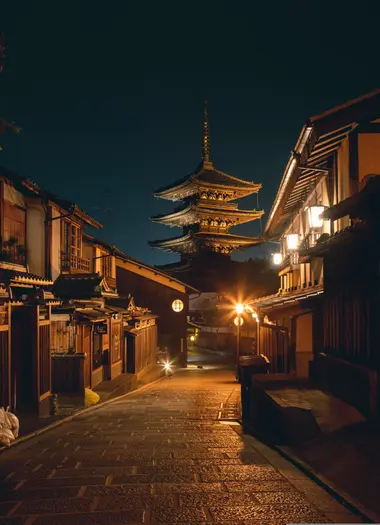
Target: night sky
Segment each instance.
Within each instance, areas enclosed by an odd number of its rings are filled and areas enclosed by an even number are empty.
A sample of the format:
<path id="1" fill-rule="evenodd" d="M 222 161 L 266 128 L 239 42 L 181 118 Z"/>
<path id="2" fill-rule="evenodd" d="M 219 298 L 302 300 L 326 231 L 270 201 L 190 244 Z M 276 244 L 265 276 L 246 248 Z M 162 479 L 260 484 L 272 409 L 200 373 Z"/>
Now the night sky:
<path id="1" fill-rule="evenodd" d="M 181 230 L 151 223 L 149 216 L 171 211 L 175 203 L 154 199 L 153 191 L 178 179 L 195 169 L 200 161 L 203 99 L 208 98 L 211 135 L 211 157 L 216 167 L 232 175 L 263 184 L 259 205 L 268 213 L 291 150 L 307 117 L 380 86 L 378 14 L 363 1 L 361 12 L 353 12 L 347 2 L 290 1 L 264 2 L 142 2 L 114 1 L 102 2 L 29 2 L 25 0 L 1 5 L 0 28 L 5 34 L 9 46 L 4 71 L 0 77 L 0 116 L 17 122 L 23 129 L 22 135 L 8 135 L 2 138 L 1 164 L 26 176 L 48 189 L 72 200 L 104 224 L 104 230 L 95 234 L 117 245 L 132 256 L 151 264 L 163 264 L 177 260 L 175 255 L 151 249 L 146 241 L 177 236 Z M 247 235 L 260 235 L 260 223 L 256 222 L 231 231 Z M 262 254 L 256 247 L 233 256 L 240 260 Z M 241 208 L 256 207 L 256 195 L 240 201 Z"/>

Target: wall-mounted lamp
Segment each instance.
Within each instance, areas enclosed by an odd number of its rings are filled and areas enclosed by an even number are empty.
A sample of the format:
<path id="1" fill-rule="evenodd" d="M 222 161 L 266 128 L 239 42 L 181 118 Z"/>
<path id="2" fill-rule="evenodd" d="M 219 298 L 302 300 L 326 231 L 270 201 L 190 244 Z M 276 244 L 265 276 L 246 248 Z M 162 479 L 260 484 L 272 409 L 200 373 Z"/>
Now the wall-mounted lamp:
<path id="1" fill-rule="evenodd" d="M 287 248 L 290 250 L 297 250 L 297 249 L 299 245 L 299 235 L 297 234 L 288 234 L 287 236 L 286 234 Z"/>
<path id="2" fill-rule="evenodd" d="M 282 262 L 283 258 L 281 253 L 272 253 L 272 261 L 274 265 L 280 265 Z"/>
<path id="3" fill-rule="evenodd" d="M 311 228 L 321 228 L 323 225 L 323 220 L 322 215 L 325 209 L 325 207 L 321 205 L 312 205 L 306 208 L 306 209 L 308 216 L 309 224 Z"/>

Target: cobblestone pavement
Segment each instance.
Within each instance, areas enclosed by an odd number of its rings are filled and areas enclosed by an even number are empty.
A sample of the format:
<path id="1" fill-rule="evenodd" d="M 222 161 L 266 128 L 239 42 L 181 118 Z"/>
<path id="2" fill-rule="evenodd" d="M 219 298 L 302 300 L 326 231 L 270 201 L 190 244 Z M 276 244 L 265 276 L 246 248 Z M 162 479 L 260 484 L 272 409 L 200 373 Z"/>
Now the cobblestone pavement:
<path id="1" fill-rule="evenodd" d="M 360 521 L 276 453 L 251 437 L 242 435 L 240 427 L 217 420 L 224 407 L 236 408 L 239 390 L 232 373 L 226 370 L 206 369 L 188 369 L 101 408 L 94 410 L 7 451 L 0 456 L 1 474 L 4 489 L 0 497 L 0 524 L 61 525 L 141 523 L 156 524 L 203 524 L 207 523 L 275 525 L 285 523 L 350 523 Z"/>

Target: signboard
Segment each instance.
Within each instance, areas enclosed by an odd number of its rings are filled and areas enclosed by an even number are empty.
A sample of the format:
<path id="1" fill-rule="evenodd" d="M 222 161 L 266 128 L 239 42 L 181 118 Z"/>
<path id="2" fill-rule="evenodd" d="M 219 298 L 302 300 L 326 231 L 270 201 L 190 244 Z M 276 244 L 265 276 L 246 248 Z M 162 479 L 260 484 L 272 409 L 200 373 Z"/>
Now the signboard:
<path id="1" fill-rule="evenodd" d="M 107 334 L 108 332 L 107 327 L 107 323 L 97 323 L 96 325 L 95 323 L 94 329 L 95 333 L 100 334 Z"/>

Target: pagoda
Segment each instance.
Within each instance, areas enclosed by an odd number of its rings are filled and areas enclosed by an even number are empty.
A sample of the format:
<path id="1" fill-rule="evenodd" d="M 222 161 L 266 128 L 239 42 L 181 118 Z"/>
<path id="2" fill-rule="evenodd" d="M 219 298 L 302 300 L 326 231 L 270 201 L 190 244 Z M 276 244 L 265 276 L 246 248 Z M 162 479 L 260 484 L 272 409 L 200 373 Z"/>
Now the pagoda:
<path id="1" fill-rule="evenodd" d="M 197 169 L 186 177 L 167 187 L 160 188 L 154 193 L 156 197 L 181 203 L 173 213 L 152 217 L 152 221 L 174 227 L 182 227 L 182 235 L 168 239 L 149 242 L 150 246 L 181 254 L 181 262 L 163 267 L 168 270 L 183 269 L 193 266 L 194 261 L 205 255 L 215 259 L 216 254 L 229 258 L 233 251 L 250 247 L 262 242 L 262 238 L 237 235 L 229 232 L 231 227 L 256 220 L 262 217 L 265 211 L 239 209 L 237 200 L 258 192 L 262 185 L 240 179 L 216 169 L 210 159 L 210 137 L 207 104 L 205 102 L 204 111 L 202 160 Z"/>

